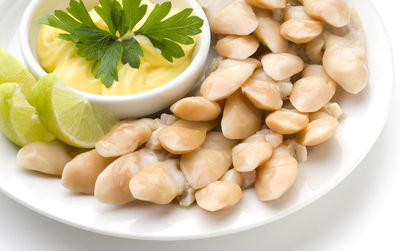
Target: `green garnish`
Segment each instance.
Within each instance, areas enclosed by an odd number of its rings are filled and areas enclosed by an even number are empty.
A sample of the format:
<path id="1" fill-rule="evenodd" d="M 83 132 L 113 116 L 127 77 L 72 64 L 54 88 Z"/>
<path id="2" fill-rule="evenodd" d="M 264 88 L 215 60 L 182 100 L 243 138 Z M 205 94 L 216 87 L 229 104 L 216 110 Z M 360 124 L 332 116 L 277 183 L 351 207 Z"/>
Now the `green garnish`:
<path id="1" fill-rule="evenodd" d="M 92 69 L 96 78 L 100 78 L 103 84 L 109 88 L 118 78 L 117 66 L 120 61 L 124 64 L 128 64 L 137 70 L 140 66 L 140 57 L 144 56 L 142 48 L 134 36 L 141 35 L 145 36 L 150 40 L 154 47 L 158 48 L 165 59 L 172 62 L 174 58 L 182 58 L 185 54 L 180 44 L 193 44 L 194 40 L 191 36 L 199 34 L 203 25 L 203 20 L 196 16 L 190 16 L 194 9 L 188 8 L 168 18 L 165 17 L 170 13 L 172 6 L 171 2 L 165 2 L 161 4 L 156 4 L 145 22 L 139 29 L 132 31 L 135 26 L 143 19 L 147 11 L 147 4 L 141 4 L 143 0 L 122 0 L 122 4 L 116 0 L 100 0 L 100 5 L 94 8 L 107 25 L 109 31 L 103 30 L 96 26 L 82 1 L 71 0 L 67 11 L 56 10 L 53 15 L 48 14 L 38 19 L 39 23 L 51 26 L 67 32 L 59 35 L 60 39 L 75 43 L 78 50 L 78 55 L 85 58 L 89 61 L 94 61 Z"/>

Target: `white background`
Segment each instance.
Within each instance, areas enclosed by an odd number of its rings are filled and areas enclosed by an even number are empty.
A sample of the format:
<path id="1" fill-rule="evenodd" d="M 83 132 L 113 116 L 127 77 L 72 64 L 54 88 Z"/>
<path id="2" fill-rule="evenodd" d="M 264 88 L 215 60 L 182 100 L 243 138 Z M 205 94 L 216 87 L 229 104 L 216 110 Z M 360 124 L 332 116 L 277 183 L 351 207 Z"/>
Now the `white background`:
<path id="1" fill-rule="evenodd" d="M 200 250 L 273 250 L 281 251 L 292 250 L 300 251 L 361 250 L 365 251 L 374 250 L 400 250 L 400 90 L 397 83 L 398 77 L 397 73 L 393 97 L 392 108 L 388 122 L 381 136 L 368 156 L 350 176 L 334 190 L 321 199 L 304 209 L 280 221 L 249 231 L 224 237 L 206 240 L 175 242 L 157 242 L 128 240 L 109 237 L 91 233 L 61 224 L 35 213 L 0 194 L 0 250 L 10 251 L 27 250 L 34 251 L 61 250 L 141 250 L 185 251 Z M 396 66 L 400 59 L 400 29 L 399 24 L 400 2 L 392 0 L 372 0 L 386 25 L 393 47 Z M 368 128 L 367 124 L 364 129 Z"/>

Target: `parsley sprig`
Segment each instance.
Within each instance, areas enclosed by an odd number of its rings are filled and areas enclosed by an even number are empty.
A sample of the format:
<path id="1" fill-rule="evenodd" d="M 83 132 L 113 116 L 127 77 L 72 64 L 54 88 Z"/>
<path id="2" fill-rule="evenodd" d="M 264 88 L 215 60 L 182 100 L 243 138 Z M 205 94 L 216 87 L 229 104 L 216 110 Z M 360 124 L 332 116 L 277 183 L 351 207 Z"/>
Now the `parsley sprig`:
<path id="1" fill-rule="evenodd" d="M 118 63 L 128 64 L 133 68 L 139 69 L 141 62 L 140 58 L 145 54 L 135 36 L 140 35 L 146 36 L 150 40 L 154 47 L 158 48 L 165 59 L 173 63 L 173 58 L 182 58 L 185 54 L 180 44 L 194 44 L 193 36 L 199 34 L 203 25 L 203 20 L 196 16 L 191 16 L 193 10 L 188 8 L 166 19 L 172 8 L 171 2 L 165 2 L 161 4 L 156 4 L 143 25 L 133 32 L 134 27 L 143 19 L 146 14 L 148 6 L 140 0 L 122 0 L 122 4 L 116 0 L 100 0 L 100 5 L 93 8 L 107 25 L 109 31 L 103 30 L 96 26 L 82 0 L 71 0 L 66 11 L 56 10 L 53 15 L 48 14 L 38 19 L 39 23 L 51 26 L 67 32 L 59 35 L 60 39 L 73 42 L 77 48 L 78 55 L 85 58 L 89 61 L 94 61 L 92 69 L 96 78 L 100 78 L 105 87 L 111 87 L 114 81 L 118 81 L 118 73 L 117 69 Z"/>

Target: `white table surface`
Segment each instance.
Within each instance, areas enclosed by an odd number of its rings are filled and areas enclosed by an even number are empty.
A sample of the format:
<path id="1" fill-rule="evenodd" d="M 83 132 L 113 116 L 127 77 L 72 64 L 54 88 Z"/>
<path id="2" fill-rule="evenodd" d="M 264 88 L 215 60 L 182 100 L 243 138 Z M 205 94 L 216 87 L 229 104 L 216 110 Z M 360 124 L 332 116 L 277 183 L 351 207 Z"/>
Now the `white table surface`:
<path id="1" fill-rule="evenodd" d="M 186 251 L 203 250 L 275 250 L 280 251 L 293 250 L 300 251 L 361 250 L 365 251 L 385 250 L 400 250 L 400 104 L 400 89 L 397 82 L 399 76 L 397 73 L 392 109 L 388 122 L 378 141 L 368 156 L 352 174 L 340 185 L 317 202 L 290 216 L 272 224 L 245 232 L 224 237 L 205 240 L 174 242 L 161 242 L 139 241 L 114 238 L 88 232 L 64 225 L 33 212 L 4 196 L 0 193 L 0 251 L 9 251 L 28 250 L 32 251 L 63 250 L 140 250 Z M 400 2 L 392 0 L 372 0 L 387 27 L 392 44 L 396 63 L 400 61 L 400 35 L 399 18 Z"/>

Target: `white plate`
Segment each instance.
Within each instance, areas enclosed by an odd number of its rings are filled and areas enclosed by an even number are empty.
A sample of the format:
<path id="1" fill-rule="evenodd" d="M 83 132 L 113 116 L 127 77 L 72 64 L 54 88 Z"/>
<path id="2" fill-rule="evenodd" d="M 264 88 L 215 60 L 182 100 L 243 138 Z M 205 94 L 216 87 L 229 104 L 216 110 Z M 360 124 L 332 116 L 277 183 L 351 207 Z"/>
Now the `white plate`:
<path id="1" fill-rule="evenodd" d="M 245 191 L 241 202 L 235 207 L 225 211 L 214 213 L 208 213 L 196 207 L 189 209 L 182 209 L 175 205 L 161 206 L 138 202 L 122 207 L 117 207 L 101 204 L 92 197 L 73 194 L 62 187 L 58 179 L 39 175 L 19 169 L 14 165 L 17 148 L 0 135 L 0 157 L 1 161 L 0 188 L 5 194 L 35 211 L 54 219 L 83 229 L 114 236 L 138 239 L 177 240 L 212 237 L 241 231 L 272 222 L 299 210 L 322 196 L 339 184 L 360 162 L 366 155 L 378 137 L 386 120 L 389 109 L 393 80 L 393 68 L 391 48 L 383 25 L 371 2 L 363 0 L 348 0 L 349 4 L 358 10 L 366 31 L 368 48 L 368 60 L 370 71 L 370 84 L 362 94 L 355 96 L 344 94 L 337 96 L 348 117 L 341 125 L 335 137 L 328 142 L 316 148 L 311 149 L 308 161 L 300 166 L 299 176 L 294 186 L 284 198 L 272 203 L 262 203 L 257 199 L 253 190 Z M 29 0 L 8 1 L 0 0 L 0 46 L 22 59 L 18 46 L 17 30 L 23 12 Z M 341 205 L 331 205 L 340 210 Z"/>

